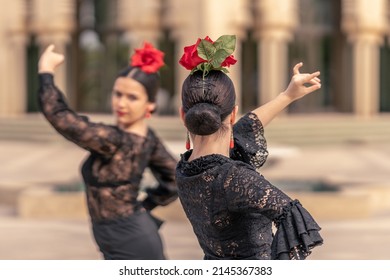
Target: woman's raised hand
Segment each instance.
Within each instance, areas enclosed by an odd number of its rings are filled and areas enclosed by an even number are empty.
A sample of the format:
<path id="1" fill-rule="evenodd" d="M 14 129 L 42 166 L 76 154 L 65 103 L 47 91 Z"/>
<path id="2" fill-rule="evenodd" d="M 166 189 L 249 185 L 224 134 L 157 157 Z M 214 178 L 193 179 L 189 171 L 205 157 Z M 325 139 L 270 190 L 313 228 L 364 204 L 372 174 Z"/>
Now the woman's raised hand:
<path id="1" fill-rule="evenodd" d="M 301 98 L 310 93 L 321 88 L 321 82 L 319 78 L 320 73 L 319 71 L 312 73 L 300 73 L 299 69 L 303 66 L 302 62 L 295 65 L 293 69 L 293 76 L 287 88 L 283 93 L 290 98 L 291 98 L 291 102 Z"/>
<path id="2" fill-rule="evenodd" d="M 41 56 L 38 63 L 38 72 L 41 73 L 54 73 L 55 68 L 61 64 L 64 60 L 64 55 L 59 53 L 54 52 L 54 46 L 55 45 L 51 44 L 45 50 Z"/>

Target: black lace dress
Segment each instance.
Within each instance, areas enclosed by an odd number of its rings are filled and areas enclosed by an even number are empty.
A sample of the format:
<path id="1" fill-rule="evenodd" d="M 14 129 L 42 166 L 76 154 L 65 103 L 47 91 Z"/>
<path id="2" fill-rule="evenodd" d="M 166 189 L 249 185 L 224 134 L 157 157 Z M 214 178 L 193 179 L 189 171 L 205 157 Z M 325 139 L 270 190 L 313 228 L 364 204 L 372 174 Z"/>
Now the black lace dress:
<path id="1" fill-rule="evenodd" d="M 297 200 L 293 200 L 269 182 L 256 170 L 262 166 L 268 155 L 262 124 L 255 114 L 249 113 L 239 120 L 234 127 L 235 148 L 231 152 L 230 158 L 216 154 L 201 157 L 194 160 L 188 161 L 192 151 L 185 152 L 182 157 L 177 167 L 176 174 L 180 200 L 187 216 L 192 225 L 206 259 L 305 259 L 310 253 L 313 247 L 320 245 L 323 241 L 319 233 L 320 228 L 312 217 Z M 273 233 L 273 224 L 277 232 Z"/>
<path id="2" fill-rule="evenodd" d="M 86 188 L 87 203 L 91 219 L 95 239 L 105 259 L 164 259 L 162 243 L 158 232 L 159 222 L 150 215 L 149 211 L 158 205 L 166 205 L 178 198 L 175 180 L 175 169 L 177 162 L 167 151 L 153 131 L 149 129 L 146 137 L 126 132 L 115 126 L 89 122 L 87 118 L 77 114 L 69 108 L 61 92 L 54 84 L 53 75 L 44 73 L 39 75 L 40 86 L 39 93 L 39 105 L 44 115 L 54 128 L 65 137 L 91 153 L 82 166 L 82 173 Z M 159 184 L 157 187 L 148 188 L 146 197 L 143 201 L 139 201 L 140 184 L 144 171 L 148 166 Z"/>

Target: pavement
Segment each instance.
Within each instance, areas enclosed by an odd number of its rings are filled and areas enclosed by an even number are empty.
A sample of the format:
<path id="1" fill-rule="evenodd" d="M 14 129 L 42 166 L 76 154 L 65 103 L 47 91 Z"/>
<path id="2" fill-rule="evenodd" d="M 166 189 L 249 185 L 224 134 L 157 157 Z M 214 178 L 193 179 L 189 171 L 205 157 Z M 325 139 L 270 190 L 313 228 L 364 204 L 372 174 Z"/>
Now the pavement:
<path id="1" fill-rule="evenodd" d="M 305 180 L 321 180 L 342 185 L 349 189 L 363 189 L 370 194 L 377 189 L 369 186 L 381 186 L 390 190 L 390 146 L 386 143 L 372 143 L 349 145 L 343 144 L 326 146 L 300 147 L 274 144 L 269 145 L 270 156 L 268 162 L 262 170 L 263 175 L 272 182 L 285 178 Z M 0 260 L 75 260 L 88 259 L 93 260 L 102 258 L 93 240 L 88 219 L 23 218 L 18 216 L 13 207 L 3 202 L 0 206 Z M 80 180 L 79 167 L 86 155 L 85 151 L 65 141 L 45 143 L 0 140 L 0 188 L 13 189 L 22 185 L 37 188 L 42 185 Z M 390 206 L 390 198 L 383 196 L 382 207 L 362 216 L 342 218 L 336 216 L 332 218 L 315 218 L 322 228 L 321 233 L 324 239 L 324 245 L 314 250 L 309 259 L 314 260 L 390 260 Z M 190 225 L 185 218 L 180 218 L 182 210 L 178 201 L 167 207 L 178 213 L 179 218 L 166 218 L 161 231 L 167 259 L 178 260 L 202 259 L 202 254 Z M 176 141 L 165 142 L 173 154 L 178 156 L 184 148 L 184 143 Z M 324 206 L 314 204 L 313 209 L 326 206 L 326 200 Z M 333 203 L 331 194 L 328 198 L 329 204 Z M 299 199 L 299 192 L 294 195 Z M 333 208 L 337 205 L 327 205 Z"/>

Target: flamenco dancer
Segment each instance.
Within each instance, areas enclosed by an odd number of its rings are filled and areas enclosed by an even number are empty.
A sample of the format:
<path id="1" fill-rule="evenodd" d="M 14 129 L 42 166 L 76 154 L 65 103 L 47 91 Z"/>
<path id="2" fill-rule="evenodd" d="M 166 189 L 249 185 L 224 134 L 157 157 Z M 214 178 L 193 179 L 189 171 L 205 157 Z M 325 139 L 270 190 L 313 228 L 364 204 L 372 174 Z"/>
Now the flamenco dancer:
<path id="1" fill-rule="evenodd" d="M 320 88 L 319 72 L 309 73 L 300 73 L 301 63 L 294 66 L 292 79 L 286 90 L 278 95 L 275 99 L 248 113 L 236 122 L 237 113 L 236 98 L 234 86 L 227 74 L 227 68 L 237 62 L 232 54 L 235 48 L 235 36 L 223 35 L 214 42 L 209 37 L 197 40 L 196 44 L 186 47 L 179 63 L 191 72 L 183 83 L 181 97 L 182 103 L 181 116 L 188 131 L 186 146 L 188 150 L 181 157 L 176 170 L 176 176 L 180 201 L 198 239 L 206 260 L 229 259 L 305 259 L 314 247 L 322 244 L 323 240 L 319 233 L 320 227 L 298 200 L 294 200 L 273 185 L 257 171 L 265 162 L 268 154 L 263 128 L 282 110 L 291 103 Z M 273 233 L 273 224 L 277 229 Z"/>
<path id="2" fill-rule="evenodd" d="M 40 85 L 39 92 L 39 102 L 42 113 L 53 127 L 64 137 L 89 152 L 89 156 L 83 164 L 81 171 L 86 187 L 86 197 L 94 238 L 105 259 L 112 260 L 150 259 L 155 260 L 165 259 L 162 241 L 158 232 L 160 221 L 151 216 L 150 211 L 157 206 L 164 206 L 174 201 L 177 197 L 177 190 L 175 180 L 175 169 L 177 162 L 167 150 L 153 131 L 147 126 L 145 119 L 149 118 L 156 107 L 156 96 L 159 85 L 159 70 L 164 64 L 164 53 L 154 48 L 150 43 L 145 43 L 144 47 L 135 51 L 128 66 L 121 71 L 115 80 L 112 90 L 111 105 L 116 118 L 116 126 L 91 122 L 85 117 L 79 115 L 68 106 L 63 94 L 54 84 L 54 70 L 64 61 L 64 55 L 54 52 L 54 45 L 50 45 L 40 57 L 38 68 Z M 158 182 L 158 187 L 147 189 L 147 197 L 142 202 L 138 198 L 142 176 L 148 166 Z"/>

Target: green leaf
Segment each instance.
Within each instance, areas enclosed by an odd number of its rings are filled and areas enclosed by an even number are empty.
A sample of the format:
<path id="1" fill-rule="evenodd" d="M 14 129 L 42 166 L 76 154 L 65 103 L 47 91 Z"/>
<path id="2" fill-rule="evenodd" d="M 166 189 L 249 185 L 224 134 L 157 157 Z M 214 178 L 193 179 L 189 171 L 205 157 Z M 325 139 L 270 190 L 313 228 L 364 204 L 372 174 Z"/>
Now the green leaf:
<path id="1" fill-rule="evenodd" d="M 211 60 L 216 51 L 216 49 L 214 45 L 210 42 L 206 40 L 202 39 L 199 44 L 197 48 L 198 53 L 199 57 L 208 61 Z"/>
<path id="2" fill-rule="evenodd" d="M 234 52 L 236 43 L 236 36 L 234 35 L 222 35 L 214 42 L 214 46 L 217 50 L 222 49 L 224 50 L 230 55 Z"/>
<path id="3" fill-rule="evenodd" d="M 224 49 L 220 49 L 215 52 L 212 62 L 211 60 L 211 62 L 213 67 L 216 68 L 220 67 L 222 63 L 230 54 Z"/>
<path id="4" fill-rule="evenodd" d="M 229 73 L 228 69 L 227 69 L 224 67 L 219 67 L 217 68 L 213 68 L 213 70 L 216 70 L 221 71 L 225 73 Z"/>
<path id="5" fill-rule="evenodd" d="M 223 35 L 213 43 L 210 42 L 204 39 L 200 41 L 199 45 L 197 47 L 198 56 L 206 61 L 196 66 L 191 72 L 191 74 L 197 71 L 203 71 L 203 78 L 212 70 L 219 70 L 228 73 L 229 71 L 225 68 L 220 66 L 227 57 L 228 57 L 233 53 L 235 49 L 236 39 L 236 35 Z"/>

